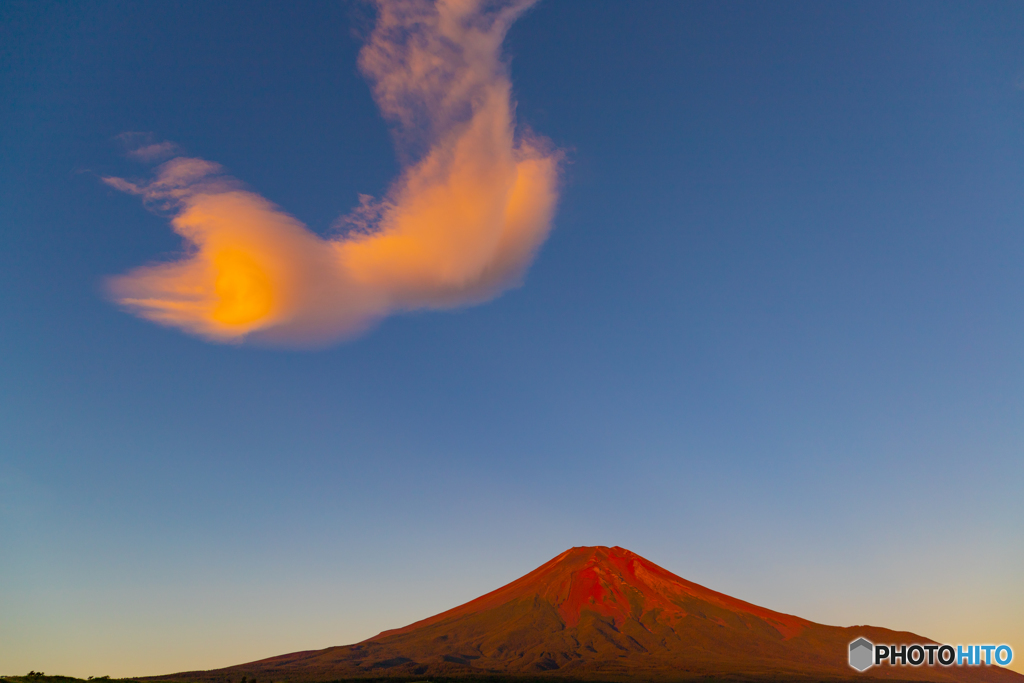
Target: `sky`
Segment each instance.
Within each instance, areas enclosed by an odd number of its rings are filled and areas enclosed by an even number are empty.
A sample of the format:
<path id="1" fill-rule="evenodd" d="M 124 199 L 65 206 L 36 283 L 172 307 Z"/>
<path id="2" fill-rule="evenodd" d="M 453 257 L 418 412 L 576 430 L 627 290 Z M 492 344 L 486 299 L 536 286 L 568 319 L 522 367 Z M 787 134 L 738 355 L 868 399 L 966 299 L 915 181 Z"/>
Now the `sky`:
<path id="1" fill-rule="evenodd" d="M 511 581 L 574 545 L 621 545 L 692 581 L 760 605 L 830 625 L 882 625 L 950 643 L 1010 643 L 1024 669 L 1024 123 L 1024 5 L 931 2 L 793 3 L 546 0 L 514 12 L 440 16 L 428 5 L 257 2 L 8 2 L 0 11 L 0 673 L 136 676 L 225 666 L 288 652 L 352 643 L 437 613 Z"/>

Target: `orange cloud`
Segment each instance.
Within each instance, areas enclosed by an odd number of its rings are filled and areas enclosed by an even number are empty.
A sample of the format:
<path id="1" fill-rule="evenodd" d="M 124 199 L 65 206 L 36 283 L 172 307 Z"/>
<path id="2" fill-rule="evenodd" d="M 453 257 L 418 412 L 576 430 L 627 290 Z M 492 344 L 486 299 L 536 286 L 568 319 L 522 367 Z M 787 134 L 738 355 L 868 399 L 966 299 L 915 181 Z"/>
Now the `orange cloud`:
<path id="1" fill-rule="evenodd" d="M 232 342 L 250 338 L 289 344 L 317 344 L 356 334 L 384 316 L 402 310 L 456 307 L 486 301 L 518 283 L 549 231 L 556 202 L 560 156 L 541 138 L 516 132 L 510 80 L 499 50 L 510 23 L 534 1 L 495 5 L 485 0 L 384 0 L 378 3 L 378 23 L 360 55 L 360 67 L 373 85 L 375 98 L 385 116 L 395 124 L 398 144 L 423 146 L 422 156 L 407 167 L 380 202 L 364 197 L 362 206 L 341 222 L 351 228 L 340 237 L 323 238 L 204 159 L 177 157 L 159 166 L 154 179 L 138 184 L 119 178 L 104 178 L 105 183 L 172 212 L 171 226 L 186 242 L 187 250 L 177 261 L 145 266 L 109 280 L 114 300 L 142 317 L 217 341 Z"/>

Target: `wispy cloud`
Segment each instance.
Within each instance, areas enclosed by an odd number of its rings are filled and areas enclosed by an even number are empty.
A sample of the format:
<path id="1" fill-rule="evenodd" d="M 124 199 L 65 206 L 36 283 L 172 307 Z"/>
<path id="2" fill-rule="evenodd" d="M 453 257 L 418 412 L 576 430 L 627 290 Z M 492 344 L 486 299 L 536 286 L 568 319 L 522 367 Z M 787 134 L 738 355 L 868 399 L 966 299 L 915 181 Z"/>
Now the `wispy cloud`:
<path id="1" fill-rule="evenodd" d="M 119 303 L 142 317 L 217 341 L 238 341 L 249 338 L 288 344 L 317 344 L 356 334 L 394 311 L 453 307 L 482 302 L 517 284 L 549 231 L 556 201 L 560 156 L 544 139 L 516 130 L 508 71 L 500 49 L 508 27 L 534 0 L 498 3 L 482 0 L 384 0 L 378 3 L 378 21 L 358 60 L 384 115 L 395 124 L 396 141 L 405 152 L 420 151 L 381 200 L 361 196 L 361 205 L 339 223 L 348 230 L 336 238 L 323 239 L 282 210 L 222 172 L 218 165 L 201 159 L 176 157 L 158 167 L 154 177 L 144 183 L 105 177 L 106 183 L 172 213 L 171 226 L 188 243 L 185 255 L 173 262 L 145 266 L 110 280 L 110 292 Z M 139 159 L 177 151 L 172 145 L 147 141 L 131 153 Z"/>
<path id="2" fill-rule="evenodd" d="M 180 154 L 180 148 L 174 143 L 165 141 L 156 143 L 153 133 L 131 132 L 126 132 L 117 136 L 118 141 L 125 147 L 127 156 L 142 162 L 154 162 L 167 159 Z"/>

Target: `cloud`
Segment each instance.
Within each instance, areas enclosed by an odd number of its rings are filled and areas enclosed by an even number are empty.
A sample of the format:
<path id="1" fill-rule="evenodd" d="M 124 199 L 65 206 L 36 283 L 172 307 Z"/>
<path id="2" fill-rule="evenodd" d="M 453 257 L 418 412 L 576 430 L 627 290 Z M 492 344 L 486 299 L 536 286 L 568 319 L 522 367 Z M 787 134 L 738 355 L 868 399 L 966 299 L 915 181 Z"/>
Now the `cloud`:
<path id="1" fill-rule="evenodd" d="M 129 155 L 139 160 L 147 162 L 169 157 L 178 153 L 178 148 L 174 143 L 168 142 L 148 145 L 138 148 L 129 152 Z"/>
<path id="2" fill-rule="evenodd" d="M 155 142 L 153 133 L 129 132 L 118 134 L 117 139 L 126 150 L 126 154 L 131 158 L 145 162 L 153 162 L 163 159 L 167 159 L 180 153 L 179 147 L 172 142 Z"/>
<path id="3" fill-rule="evenodd" d="M 207 160 L 177 156 L 158 167 L 154 177 L 144 183 L 105 177 L 107 185 L 141 197 L 146 204 L 171 213 L 171 227 L 186 241 L 186 252 L 175 261 L 144 266 L 109 280 L 109 291 L 118 303 L 144 318 L 216 341 L 237 342 L 248 339 L 293 345 L 321 344 L 360 333 L 386 315 L 403 310 L 452 308 L 486 301 L 518 283 L 549 232 L 557 197 L 560 156 L 544 139 L 516 129 L 507 64 L 500 57 L 506 29 L 534 0 L 497 4 L 483 0 L 384 0 L 378 3 L 377 24 L 360 54 L 359 64 L 385 117 L 393 123 L 399 151 L 412 160 L 380 201 L 361 195 L 361 205 L 338 223 L 345 231 L 333 238 L 323 238 Z M 168 143 L 146 143 L 132 153 L 138 158 L 177 150 Z"/>

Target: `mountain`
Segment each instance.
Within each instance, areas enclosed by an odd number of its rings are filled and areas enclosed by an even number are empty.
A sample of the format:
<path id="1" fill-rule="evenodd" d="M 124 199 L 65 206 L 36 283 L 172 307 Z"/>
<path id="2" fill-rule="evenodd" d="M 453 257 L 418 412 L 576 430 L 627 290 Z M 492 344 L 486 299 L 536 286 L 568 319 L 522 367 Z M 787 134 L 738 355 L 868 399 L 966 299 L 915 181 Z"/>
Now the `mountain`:
<path id="1" fill-rule="evenodd" d="M 236 683 L 242 676 L 264 683 L 283 681 L 330 681 L 355 678 L 425 678 L 474 676 L 622 681 L 678 681 L 713 678 L 720 681 L 869 681 L 873 679 L 928 681 L 976 681 L 980 683 L 1024 683 L 1024 676 L 996 666 L 954 667 L 876 666 L 861 674 L 847 666 L 849 644 L 860 636 L 879 644 L 931 643 L 928 639 L 910 633 L 865 626 L 845 628 L 827 626 L 757 606 L 692 583 L 627 550 L 600 546 L 573 548 L 506 586 L 445 612 L 398 629 L 387 631 L 358 644 L 288 654 L 214 671 L 181 673 L 156 679 Z"/>

